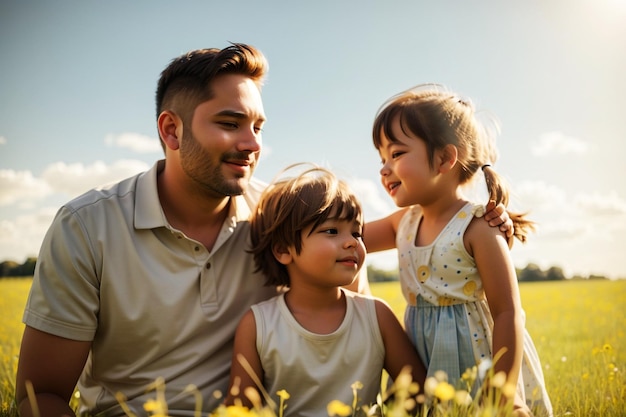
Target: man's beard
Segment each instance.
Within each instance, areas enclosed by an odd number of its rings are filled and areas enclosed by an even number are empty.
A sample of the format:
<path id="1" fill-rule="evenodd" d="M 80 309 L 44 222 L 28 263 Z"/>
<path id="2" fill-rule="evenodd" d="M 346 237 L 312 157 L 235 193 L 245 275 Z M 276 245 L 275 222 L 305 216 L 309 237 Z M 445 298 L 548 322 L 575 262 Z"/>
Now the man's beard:
<path id="1" fill-rule="evenodd" d="M 211 156 L 198 142 L 191 132 L 184 134 L 180 149 L 180 158 L 183 171 L 197 184 L 212 194 L 216 194 L 226 196 L 232 196 L 244 194 L 248 185 L 249 179 L 242 175 L 239 179 L 234 178 L 228 179 L 223 175 L 221 163 L 214 164 L 214 160 Z M 219 161 L 233 159 L 246 160 L 250 157 L 248 152 L 232 152 L 221 155 Z M 250 168 L 250 174 L 254 169 L 254 164 Z"/>

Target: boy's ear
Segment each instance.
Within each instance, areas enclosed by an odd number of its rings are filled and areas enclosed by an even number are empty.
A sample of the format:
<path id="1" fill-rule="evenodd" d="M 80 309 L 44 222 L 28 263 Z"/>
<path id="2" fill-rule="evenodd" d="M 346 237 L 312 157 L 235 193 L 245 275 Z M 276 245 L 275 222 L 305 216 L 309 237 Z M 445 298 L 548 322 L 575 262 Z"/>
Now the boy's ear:
<path id="1" fill-rule="evenodd" d="M 157 124 L 159 135 L 166 147 L 172 150 L 177 150 L 180 146 L 180 139 L 182 138 L 183 126 L 181 118 L 175 113 L 169 110 L 165 110 L 158 116 Z"/>
<path id="2" fill-rule="evenodd" d="M 273 254 L 277 261 L 283 265 L 287 265 L 292 262 L 293 258 L 289 249 L 281 244 L 276 244 L 272 249 Z"/>
<path id="3" fill-rule="evenodd" d="M 441 173 L 445 173 L 450 171 L 456 164 L 458 160 L 458 149 L 453 144 L 447 144 L 439 153 L 438 158 L 439 162 L 438 171 Z"/>

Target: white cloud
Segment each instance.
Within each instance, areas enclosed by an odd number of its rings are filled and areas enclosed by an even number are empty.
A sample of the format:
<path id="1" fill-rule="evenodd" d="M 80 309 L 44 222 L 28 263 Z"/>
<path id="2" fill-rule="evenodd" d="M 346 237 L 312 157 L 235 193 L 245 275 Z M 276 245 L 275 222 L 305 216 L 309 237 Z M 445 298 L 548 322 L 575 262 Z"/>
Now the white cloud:
<path id="1" fill-rule="evenodd" d="M 39 200 L 48 195 L 52 192 L 49 186 L 43 180 L 34 177 L 30 171 L 0 170 L 0 206 L 4 206 L 16 203 L 25 200 Z"/>
<path id="2" fill-rule="evenodd" d="M 576 273 L 586 274 L 596 272 L 612 274 L 603 270 L 611 259 L 619 259 L 625 248 L 621 243 L 626 230 L 626 200 L 615 192 L 604 195 L 583 194 L 573 195 L 558 187 L 541 181 L 523 181 L 513 185 L 521 210 L 529 210 L 529 217 L 538 223 L 537 231 L 531 234 L 527 244 L 514 243 L 513 257 L 517 266 L 524 267 L 530 261 L 544 268 L 551 266 L 562 266 L 569 275 Z M 39 179 L 27 171 L 19 172 L 0 169 L 0 206 L 38 202 L 44 197 L 63 194 L 65 199 L 72 197 L 92 187 L 119 180 L 149 168 L 143 161 L 119 161 L 109 166 L 100 161 L 90 165 L 57 163 L 49 166 Z M 43 237 L 58 207 L 21 210 L 12 219 L 5 216 L 0 221 L 0 252 L 2 259 L 11 259 L 21 262 L 28 256 L 36 256 Z M 390 213 L 396 209 L 391 201 L 374 181 L 360 178 L 346 179 L 363 204 L 366 221 L 374 220 Z M 368 255 L 368 264 L 384 269 L 397 269 L 397 252 L 393 250 Z"/>
<path id="3" fill-rule="evenodd" d="M 566 275 L 599 273 L 612 277 L 617 277 L 612 269 L 607 267 L 605 260 L 616 258 L 616 253 L 623 252 L 620 246 L 621 237 L 626 231 L 626 220 L 619 220 L 615 218 L 625 219 L 626 202 L 615 193 L 601 196 L 580 194 L 574 195 L 555 185 L 540 181 L 523 181 L 513 184 L 512 209 L 520 211 L 528 211 L 529 218 L 537 223 L 537 229 L 530 234 L 527 244 L 515 242 L 512 254 L 516 266 L 523 268 L 529 263 L 534 263 L 545 269 L 554 266 L 562 267 Z M 372 181 L 353 178 L 350 182 L 352 188 L 362 201 L 364 208 L 369 208 L 376 216 L 366 215 L 366 220 L 373 220 L 392 211 L 395 207 L 386 201 Z M 397 269 L 397 252 L 393 250 L 367 255 L 367 263 L 381 269 Z"/>
<path id="4" fill-rule="evenodd" d="M 21 263 L 27 256 L 36 256 L 44 236 L 58 208 L 35 208 L 37 204 L 45 197 L 62 197 L 62 201 L 72 198 L 89 189 L 104 184 L 121 180 L 149 168 L 146 163 L 134 160 L 121 160 L 109 165 L 99 162 L 89 165 L 58 162 L 47 167 L 39 178 L 34 177 L 30 171 L 0 170 L 0 206 L 20 205 L 18 210 L 12 210 L 16 215 L 12 217 L 4 215 L 0 222 L 0 252 L 2 260 L 11 259 Z"/>
<path id="5" fill-rule="evenodd" d="M 589 144 L 580 139 L 563 134 L 565 133 L 555 131 L 542 134 L 537 141 L 531 145 L 531 152 L 536 156 L 542 157 L 557 154 L 574 154 L 578 155 L 585 154 L 589 149 Z"/>
<path id="6" fill-rule="evenodd" d="M 581 216 L 579 210 L 571 203 L 571 199 L 564 190 L 556 186 L 540 181 L 524 181 L 515 185 L 515 193 L 511 198 L 512 202 L 510 206 L 513 210 L 527 213 L 529 219 L 535 222 L 536 228 L 534 232 L 529 235 L 530 242 L 540 241 L 544 243 L 549 241 L 553 243 L 562 239 L 573 239 L 577 237 L 584 236 L 587 230 L 580 221 Z"/>
<path id="7" fill-rule="evenodd" d="M 542 181 L 523 181 L 515 184 L 513 192 L 511 196 L 512 204 L 520 205 L 519 209 L 524 210 L 533 210 L 552 209 L 556 208 L 563 209 L 567 209 L 567 196 L 565 191 L 556 186 L 548 184 Z"/>
<path id="8" fill-rule="evenodd" d="M 29 256 L 37 256 L 43 238 L 57 211 L 57 208 L 40 208 L 37 212 L 30 214 L 17 216 L 14 220 L 0 220 L 0 252 L 2 255 L 2 261 L 7 260 L 11 260 L 21 263 Z"/>
<path id="9" fill-rule="evenodd" d="M 7 140 L 4 136 L 0 136 L 0 145 L 4 145 L 7 144 Z"/>
<path id="10" fill-rule="evenodd" d="M 559 187 L 539 181 L 532 182 L 526 181 L 515 185 L 515 189 L 524 209 L 529 210 L 529 218 L 537 223 L 537 230 L 529 236 L 528 242 L 524 245 L 516 241 L 513 252 L 516 265 L 523 268 L 529 262 L 535 263 L 544 268 L 551 266 L 563 267 L 567 275 L 600 273 L 616 279 L 620 266 L 613 261 L 620 258 L 626 247 L 623 243 L 623 236 L 626 231 L 626 200 L 616 192 L 601 194 L 569 193 Z"/>
<path id="11" fill-rule="evenodd" d="M 150 167 L 145 162 L 134 160 L 119 160 L 111 165 L 107 165 L 101 161 L 97 161 L 90 165 L 85 165 L 81 163 L 69 164 L 62 162 L 58 162 L 47 167 L 42 174 L 42 178 L 55 192 L 67 194 L 71 197 L 76 196 L 92 188 L 120 180 L 146 170 Z"/>
<path id="12" fill-rule="evenodd" d="M 60 162 L 49 165 L 44 171 L 40 177 L 36 177 L 29 171 L 0 170 L 0 207 L 17 204 L 21 207 L 31 207 L 36 203 L 54 194 L 63 195 L 65 199 L 74 197 L 94 187 L 123 179 L 148 169 L 149 165 L 144 162 L 135 160 L 121 160 L 109 165 L 99 161 L 88 166 L 81 163 L 71 164 Z"/>
<path id="13" fill-rule="evenodd" d="M 385 196 L 381 195 L 380 190 L 376 183 L 368 179 L 356 178 L 351 178 L 346 180 L 354 193 L 359 199 L 363 207 L 364 215 L 367 221 L 374 220 L 392 213 L 397 208 L 392 204 L 390 199 L 385 199 Z"/>
<path id="14" fill-rule="evenodd" d="M 129 149 L 138 153 L 149 153 L 162 152 L 162 148 L 159 140 L 152 137 L 136 133 L 132 133 L 126 132 L 118 135 L 112 134 L 106 135 L 105 142 L 107 145 L 117 147 Z"/>
<path id="15" fill-rule="evenodd" d="M 588 215 L 592 216 L 613 217 L 626 214 L 626 201 L 619 196 L 615 191 L 613 191 L 606 194 L 581 194 L 577 196 L 574 201 L 576 205 Z"/>

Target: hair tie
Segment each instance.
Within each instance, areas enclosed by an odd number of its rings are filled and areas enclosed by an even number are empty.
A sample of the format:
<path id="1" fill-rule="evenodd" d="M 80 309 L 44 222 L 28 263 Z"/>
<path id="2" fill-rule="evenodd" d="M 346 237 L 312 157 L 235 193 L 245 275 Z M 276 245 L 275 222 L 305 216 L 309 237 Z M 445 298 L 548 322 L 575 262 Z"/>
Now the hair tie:
<path id="1" fill-rule="evenodd" d="M 484 164 L 481 168 L 481 169 L 483 172 L 486 167 L 491 167 L 491 164 L 487 163 L 488 164 Z"/>

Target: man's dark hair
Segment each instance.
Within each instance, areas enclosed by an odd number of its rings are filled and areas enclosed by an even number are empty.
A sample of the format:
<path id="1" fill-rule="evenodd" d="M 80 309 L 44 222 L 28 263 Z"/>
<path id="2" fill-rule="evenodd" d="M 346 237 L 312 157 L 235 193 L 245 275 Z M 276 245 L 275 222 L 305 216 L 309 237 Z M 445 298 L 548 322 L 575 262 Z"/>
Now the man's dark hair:
<path id="1" fill-rule="evenodd" d="M 262 53 L 254 47 L 239 43 L 234 43 L 222 50 L 214 48 L 190 51 L 172 60 L 168 66 L 161 73 L 156 92 L 156 115 L 157 119 L 164 110 L 170 110 L 176 113 L 185 123 L 189 123 L 194 110 L 199 104 L 211 99 L 213 95 L 211 88 L 211 83 L 217 76 L 225 74 L 238 74 L 250 77 L 260 89 L 268 69 L 268 62 Z"/>

